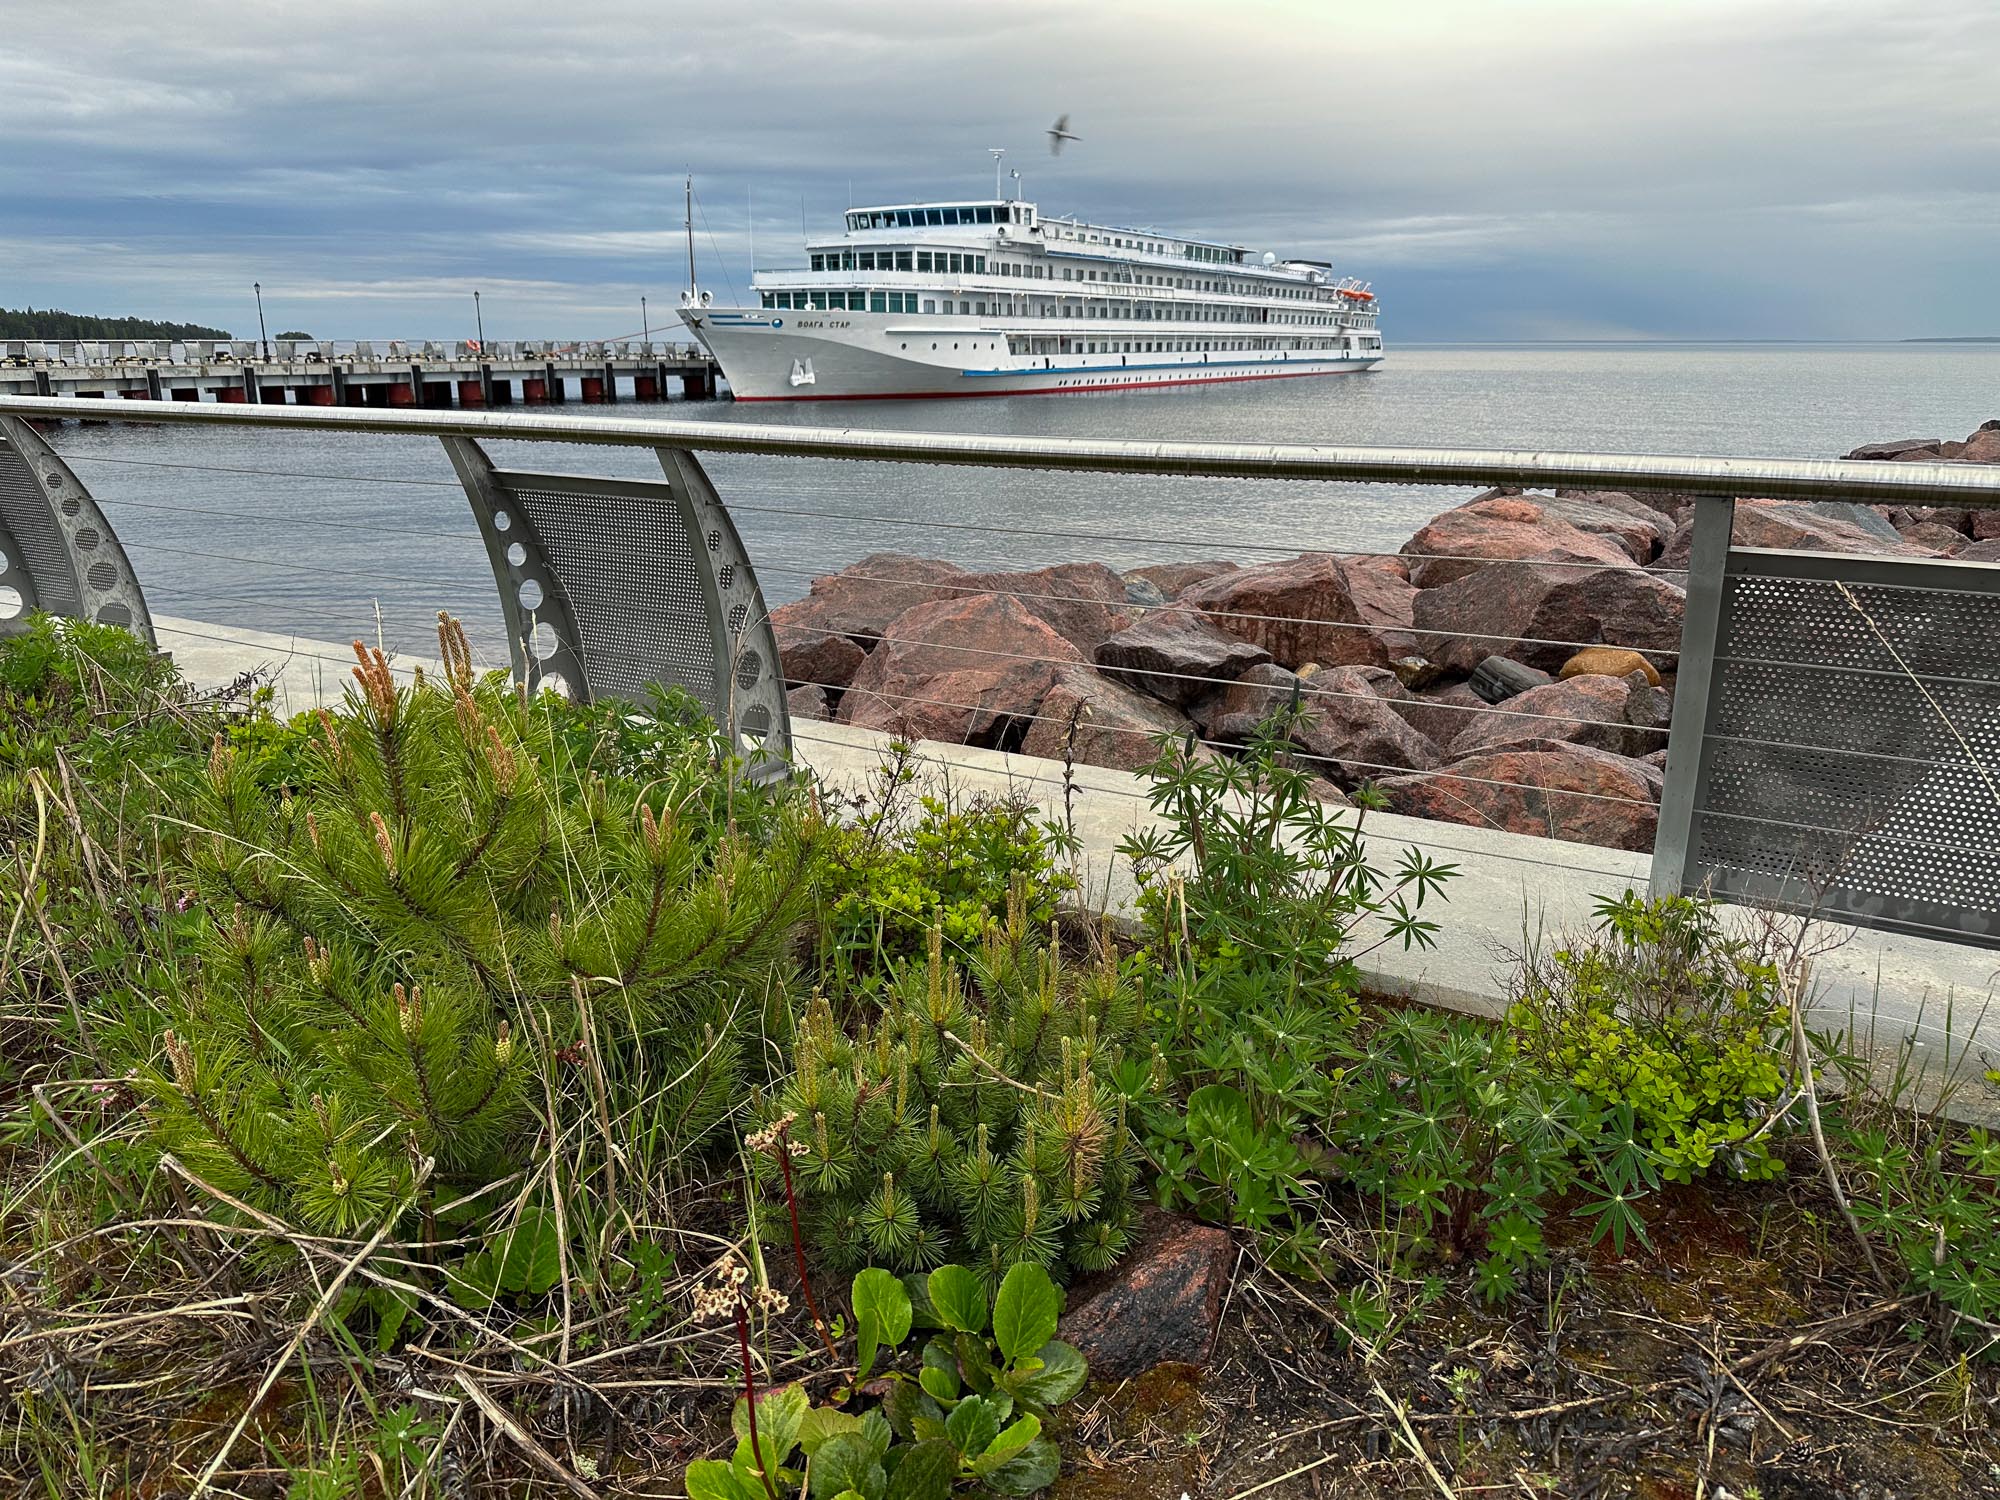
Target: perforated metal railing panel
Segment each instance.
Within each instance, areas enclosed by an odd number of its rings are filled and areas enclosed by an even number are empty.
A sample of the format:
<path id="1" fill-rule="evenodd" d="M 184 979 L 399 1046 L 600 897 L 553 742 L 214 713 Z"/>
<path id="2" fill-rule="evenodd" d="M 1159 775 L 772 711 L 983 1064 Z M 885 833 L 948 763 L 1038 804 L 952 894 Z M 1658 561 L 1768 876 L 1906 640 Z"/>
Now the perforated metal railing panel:
<path id="1" fill-rule="evenodd" d="M 28 456 L 0 434 L 0 551 L 7 554 L 5 563 L 0 565 L 0 577 L 26 595 L 36 607 L 54 614 L 76 616 L 83 612 L 83 601 L 77 589 L 68 550 Z"/>
<path id="2" fill-rule="evenodd" d="M 1736 549 L 1729 554 L 1691 834 L 1686 886 L 1848 921 L 2000 947 L 2000 655 L 2000 565 Z"/>
<path id="3" fill-rule="evenodd" d="M 502 493 L 534 519 L 543 548 L 575 615 L 579 649 L 593 693 L 639 699 L 651 683 L 683 686 L 723 722 L 728 722 L 727 696 L 719 690 L 717 630 L 687 517 L 667 485 L 501 474 Z"/>

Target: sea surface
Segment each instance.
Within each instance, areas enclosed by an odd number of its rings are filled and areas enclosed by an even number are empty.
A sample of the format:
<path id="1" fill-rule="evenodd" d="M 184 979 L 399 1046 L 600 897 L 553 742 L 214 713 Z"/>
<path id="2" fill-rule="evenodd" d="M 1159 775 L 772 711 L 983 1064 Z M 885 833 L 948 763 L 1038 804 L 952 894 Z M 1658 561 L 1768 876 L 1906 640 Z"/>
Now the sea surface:
<path id="1" fill-rule="evenodd" d="M 1959 438 L 2000 412 L 2000 345 L 1790 345 L 1594 344 L 1394 348 L 1382 368 L 1362 375 L 1081 396 L 737 406 L 728 402 L 617 405 L 619 416 L 1103 438 L 1395 444 L 1667 454 L 1832 457 L 1865 442 L 1908 437 Z M 492 575 L 441 447 L 428 438 L 116 425 L 63 427 L 50 438 L 99 498 L 128 549 L 155 612 L 339 641 L 361 635 L 427 656 L 437 609 L 463 617 L 483 652 L 503 661 Z M 1471 493 L 1433 488 L 1063 474 L 718 455 L 702 459 L 735 518 L 771 605 L 801 596 L 813 577 L 887 549 L 949 558 L 969 568 L 1024 568 L 1092 558 L 1120 568 L 1186 558 L 1268 559 L 1309 547 L 1393 551 L 1429 517 Z M 643 450 L 507 443 L 490 449 L 501 466 L 659 478 L 654 458 Z"/>

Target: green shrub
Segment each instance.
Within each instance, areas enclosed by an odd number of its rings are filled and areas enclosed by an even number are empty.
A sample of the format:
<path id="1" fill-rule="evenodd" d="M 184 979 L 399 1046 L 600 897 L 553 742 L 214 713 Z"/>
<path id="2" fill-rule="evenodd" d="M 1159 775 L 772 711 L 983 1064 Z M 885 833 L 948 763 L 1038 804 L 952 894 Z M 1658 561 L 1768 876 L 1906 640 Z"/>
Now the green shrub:
<path id="1" fill-rule="evenodd" d="M 1088 1375 L 1082 1354 L 1055 1336 L 1062 1294 L 1040 1266 L 1016 1265 L 1003 1277 L 991 1305 L 978 1273 L 950 1263 L 904 1282 L 880 1269 L 863 1270 L 852 1283 L 859 1357 L 851 1394 L 869 1380 L 878 1353 L 894 1351 L 916 1325 L 935 1329 L 915 1374 L 891 1368 L 882 1374 L 888 1390 L 879 1407 L 856 1416 L 835 1404 L 812 1405 L 800 1384 L 738 1398 L 731 1418 L 737 1445 L 730 1460 L 696 1460 L 683 1476 L 688 1500 L 754 1500 L 792 1495 L 865 1500 L 943 1500 L 957 1490 L 1025 1496 L 1047 1487 L 1059 1474 L 1060 1453 L 1043 1431 L 1044 1419 L 1079 1393 Z M 699 1293 L 705 1312 L 741 1314 L 746 1304 L 740 1282 L 724 1272 L 715 1288 Z"/>
<path id="2" fill-rule="evenodd" d="M 398 688 L 378 654 L 365 653 L 344 711 L 324 714 L 292 788 L 274 793 L 259 762 L 218 740 L 193 819 L 204 831 L 196 856 L 205 918 L 199 960 L 177 976 L 158 1050 L 140 1073 L 155 1138 L 216 1186 L 317 1230 L 351 1234 L 374 1224 L 411 1194 L 420 1162 L 435 1161 L 433 1188 L 479 1185 L 529 1160 L 537 1138 L 525 1116 L 546 1098 L 537 1071 L 568 1089 L 575 1061 L 604 1108 L 647 1097 L 645 1124 L 673 1152 L 697 1145 L 746 1090 L 744 1045 L 769 1014 L 780 1016 L 793 936 L 808 908 L 819 824 L 797 800 L 785 802 L 767 841 L 705 815 L 719 771 L 705 753 L 687 755 L 645 786 L 578 771 L 560 749 L 558 700 L 528 700 L 501 681 L 474 682 L 460 631 L 440 628 L 447 680 Z M 638 1149 L 641 1122 L 627 1118 L 623 1149 Z"/>
<path id="3" fill-rule="evenodd" d="M 1581 1192 L 1573 1215 L 1593 1221 L 1593 1243 L 1608 1236 L 1621 1254 L 1628 1236 L 1645 1243 L 1645 1230 L 1635 1204 L 1659 1181 L 1654 1155 L 1640 1135 L 1632 1106 L 1604 1107 L 1561 1078 L 1548 1077 L 1512 1049 L 1505 1035 L 1484 1021 L 1409 1009 L 1356 1034 L 1347 1051 L 1341 1111 L 1331 1125 L 1343 1175 L 1372 1200 L 1402 1254 L 1479 1255 L 1481 1287 L 1494 1300 L 1514 1292 L 1522 1268 L 1546 1255 L 1542 1226 L 1554 1201 Z"/>
<path id="4" fill-rule="evenodd" d="M 911 799 L 916 773 L 906 757 L 892 758 L 879 773 L 868 812 L 834 832 L 828 855 L 824 922 L 828 963 L 843 976 L 862 979 L 885 971 L 892 961 L 923 955 L 933 931 L 939 931 L 954 954 L 976 951 L 991 923 L 1005 918 L 1012 889 L 1021 882 L 1028 923 L 1040 930 L 1048 924 L 1073 880 L 1055 864 L 1066 835 L 1023 800 L 925 795 Z"/>
<path id="5" fill-rule="evenodd" d="M 1327 1165 L 1327 1124 L 1340 1106 L 1342 1048 L 1359 1012 L 1352 957 L 1384 942 L 1428 946 L 1437 927 L 1420 910 L 1456 872 L 1406 848 L 1391 875 L 1373 864 L 1364 836 L 1365 814 L 1319 800 L 1312 777 L 1291 760 L 1287 737 L 1293 714 L 1273 715 L 1239 759 L 1216 758 L 1190 742 L 1167 740 L 1150 768 L 1150 801 L 1165 823 L 1127 839 L 1121 850 L 1134 863 L 1148 954 L 1161 970 L 1147 1018 L 1172 1093 L 1140 1107 L 1148 1152 L 1159 1165 L 1156 1195 L 1211 1219 L 1253 1229 L 1284 1262 L 1310 1256 L 1315 1236 L 1307 1210 Z M 1148 1079 L 1130 1062 L 1119 1076 L 1129 1099 L 1138 1104 Z"/>
<path id="6" fill-rule="evenodd" d="M 1687 1183 L 1719 1160 L 1735 1177 L 1765 1179 L 1784 1170 L 1772 1149 L 1766 1116 L 1783 1091 L 1782 1059 L 1789 1014 L 1776 965 L 1751 944 L 1726 934 L 1711 905 L 1687 897 L 1643 898 L 1629 891 L 1598 906 L 1599 932 L 1586 942 L 1528 958 L 1509 1017 L 1521 1049 L 1605 1104 L 1629 1106 L 1668 1179 Z"/>
<path id="7" fill-rule="evenodd" d="M 1016 1262 L 1079 1270 L 1108 1266 L 1126 1246 L 1131 1159 L 1124 1104 L 1105 1080 L 1119 1063 L 1138 1018 L 1140 996 L 1108 948 L 1093 967 L 1068 962 L 1044 929 L 1031 923 L 1024 878 L 1017 877 L 1005 925 L 989 922 L 974 957 L 964 966 L 947 956 L 942 931 L 934 928 L 927 959 L 897 964 L 872 1016 L 843 1031 L 827 998 L 816 997 L 796 1035 L 792 1073 L 767 1113 L 795 1117 L 790 1138 L 801 1147 L 797 1175 L 815 1242 L 835 1265 L 928 1269 L 963 1253 L 993 1282 Z"/>

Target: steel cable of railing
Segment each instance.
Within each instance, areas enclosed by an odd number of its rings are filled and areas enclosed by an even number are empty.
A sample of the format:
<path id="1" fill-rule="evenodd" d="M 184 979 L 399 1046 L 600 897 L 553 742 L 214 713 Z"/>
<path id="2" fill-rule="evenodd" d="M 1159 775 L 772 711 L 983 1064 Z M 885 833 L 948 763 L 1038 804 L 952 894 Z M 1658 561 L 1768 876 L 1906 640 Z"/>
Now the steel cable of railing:
<path id="1" fill-rule="evenodd" d="M 1366 632 L 1375 634 L 1428 636 L 1448 639 L 1503 640 L 1511 643 L 1577 651 L 1602 647 L 1604 642 L 1584 642 L 1511 636 L 1499 631 L 1449 630 L 1416 627 L 1395 622 L 1335 621 L 1303 616 L 1266 615 L 1247 612 L 1199 609 L 1196 613 L 1209 620 L 1230 620 Z M 907 587 L 946 589 L 969 595 L 989 593 L 1050 602 L 1090 604 L 1112 610 L 1121 607 L 1097 597 L 1048 594 L 970 584 L 854 573 L 850 569 L 837 575 L 851 580 Z M 805 570 L 768 565 L 759 572 L 785 576 L 814 578 L 820 576 Z M 1671 648 L 1618 647 L 1641 655 L 1671 657 L 1678 655 L 1679 647 Z M 1127 606 L 1161 610 L 1175 607 L 1172 601 L 1165 605 Z"/>
<path id="2" fill-rule="evenodd" d="M 1489 858 L 1545 868 L 1553 867 L 1627 883 L 1633 878 L 1630 872 L 1607 870 L 1542 858 L 1471 848 L 1400 833 L 1391 836 L 1395 842 L 1423 849 L 1481 859 Z M 1011 781 L 1064 788 L 1073 785 L 1062 778 L 1043 776 L 1010 767 L 999 773 Z M 858 748 L 848 740 L 794 730 L 794 741 L 821 745 L 852 753 Z M 950 758 L 916 751 L 911 758 L 958 773 L 977 772 L 976 768 Z M 1097 785 L 1082 789 L 1118 797 L 1150 806 L 1150 799 L 1143 790 Z M 993 751 L 1004 756 L 1008 752 Z"/>
<path id="3" fill-rule="evenodd" d="M 1066 541 L 1151 545 L 1185 551 L 1187 539 L 1130 534 L 999 526 L 987 523 L 956 522 L 933 518 L 866 516 L 845 512 L 774 506 L 731 500 L 729 510 L 828 521 L 840 521 L 926 530 L 951 530 Z M 1384 552 L 1377 550 L 1302 547 L 1230 539 L 1225 545 L 1231 551 L 1269 553 L 1276 557 L 1331 557 L 1347 559 L 1406 559 L 1411 562 L 1460 562 L 1484 566 L 1510 562 L 1530 563 L 1542 567 L 1594 570 L 1621 566 L 1613 562 L 1526 558 L 1496 558 L 1469 554 Z M 172 463 L 153 460 L 117 459 L 95 454 L 64 454 L 66 461 L 95 462 L 196 472 L 226 473 L 249 476 L 452 489 L 461 489 L 456 481 L 405 479 L 274 469 Z M 1630 565 L 1660 577 L 1684 576 L 1686 569 L 1653 569 L 1635 562 Z M 290 519 L 273 513 L 270 517 L 248 516 L 255 519 Z"/>
<path id="4" fill-rule="evenodd" d="M 1142 676 L 1219 687 L 1246 685 L 1235 679 L 1132 666 L 1099 669 L 1080 657 L 1074 660 L 999 649 L 903 637 L 862 637 L 891 645 L 906 645 L 933 650 L 1003 658 L 1059 667 L 1068 666 L 1103 671 L 1112 678 Z M 1313 687 L 1314 677 L 1299 678 L 1298 690 L 1302 695 L 1375 702 L 1392 707 L 1397 701 L 1374 694 Z M 1582 724 L 1605 728 L 1640 729 L 1646 726 L 1553 715 L 1523 715 L 1557 722 Z M 1468 712 L 1509 713 L 1497 705 L 1478 706 L 1446 704 L 1413 696 L 1410 701 L 1428 707 L 1448 708 Z M 793 628 L 773 622 L 775 633 Z M 1271 691 L 1290 691 L 1288 687 Z"/>
<path id="5" fill-rule="evenodd" d="M 1451 776 L 1465 783 L 1544 791 L 1550 794 L 1650 807 L 1657 805 L 1651 800 L 1541 786 L 1537 784 L 1461 774 L 1448 766 L 1422 769 L 1321 754 L 1298 747 L 1286 751 L 1292 760 L 1331 766 L 1388 772 L 1397 776 L 1424 777 Z M 989 705 L 960 703 L 910 694 L 867 688 L 850 690 L 889 702 L 910 703 L 975 713 L 986 713 L 1012 723 L 1047 723 L 1068 726 L 1068 716 L 998 710 Z M 1130 726 L 1092 723 L 1090 729 L 1157 738 L 1165 734 L 1180 740 L 1188 736 Z M 1219 751 L 1240 751 L 1245 747 L 1239 742 L 1195 736 L 1194 742 Z M 828 687 L 820 683 L 805 683 L 800 686 Z"/>

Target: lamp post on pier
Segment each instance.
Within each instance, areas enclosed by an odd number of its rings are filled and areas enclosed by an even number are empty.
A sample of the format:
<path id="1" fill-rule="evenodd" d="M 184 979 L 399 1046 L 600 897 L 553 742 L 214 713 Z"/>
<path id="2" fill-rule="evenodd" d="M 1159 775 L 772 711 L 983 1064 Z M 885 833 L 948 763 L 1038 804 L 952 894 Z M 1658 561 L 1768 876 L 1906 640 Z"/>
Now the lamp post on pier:
<path id="1" fill-rule="evenodd" d="M 253 293 L 256 299 L 260 331 L 260 345 L 263 358 L 267 363 L 270 357 L 269 343 L 261 300 L 261 282 L 253 282 Z"/>
<path id="2" fill-rule="evenodd" d="M 481 308 L 481 293 L 476 289 L 473 294 L 477 332 L 480 352 L 484 355 L 483 314 Z"/>
<path id="3" fill-rule="evenodd" d="M 650 331 L 649 318 L 647 310 L 647 299 L 643 294 L 640 299 L 642 312 L 642 338 L 649 346 L 650 342 Z"/>

